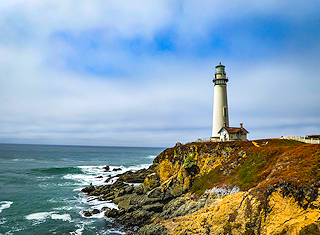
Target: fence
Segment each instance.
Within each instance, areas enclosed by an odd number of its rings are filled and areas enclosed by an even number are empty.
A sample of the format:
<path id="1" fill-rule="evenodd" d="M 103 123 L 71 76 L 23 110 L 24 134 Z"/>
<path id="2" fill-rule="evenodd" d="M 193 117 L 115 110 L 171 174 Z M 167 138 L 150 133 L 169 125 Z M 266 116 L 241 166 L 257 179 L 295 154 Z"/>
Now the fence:
<path id="1" fill-rule="evenodd" d="M 281 138 L 284 139 L 294 140 L 306 143 L 313 144 L 320 144 L 320 140 L 318 138 L 317 140 L 310 138 L 312 139 L 306 139 L 305 137 L 291 136 L 285 136 Z"/>

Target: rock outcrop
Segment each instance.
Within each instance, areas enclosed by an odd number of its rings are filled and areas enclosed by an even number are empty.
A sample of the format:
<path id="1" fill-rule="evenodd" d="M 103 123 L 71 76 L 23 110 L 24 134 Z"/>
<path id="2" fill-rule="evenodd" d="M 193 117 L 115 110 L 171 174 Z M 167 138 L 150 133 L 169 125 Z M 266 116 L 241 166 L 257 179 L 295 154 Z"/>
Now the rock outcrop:
<path id="1" fill-rule="evenodd" d="M 253 143 L 249 141 L 219 142 L 191 143 L 183 145 L 178 143 L 172 148 L 166 149 L 155 158 L 152 166 L 148 169 L 141 170 L 137 173 L 129 172 L 116 176 L 120 178 L 114 184 L 96 187 L 90 186 L 82 190 L 92 196 L 97 196 L 102 200 L 111 200 L 118 205 L 119 210 L 112 209 L 105 212 L 105 216 L 113 218 L 115 222 L 125 226 L 129 234 L 278 234 L 320 234 L 320 199 L 319 195 L 320 165 L 320 146 L 300 143 L 295 141 L 275 139 L 267 140 L 258 140 Z M 135 187 L 125 182 L 142 182 L 140 186 Z"/>

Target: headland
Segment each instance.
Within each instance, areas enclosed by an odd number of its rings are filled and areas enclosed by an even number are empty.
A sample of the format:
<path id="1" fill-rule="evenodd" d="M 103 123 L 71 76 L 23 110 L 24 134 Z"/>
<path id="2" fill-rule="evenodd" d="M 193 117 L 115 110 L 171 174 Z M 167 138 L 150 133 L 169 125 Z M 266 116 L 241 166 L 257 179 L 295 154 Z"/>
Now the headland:
<path id="1" fill-rule="evenodd" d="M 112 185 L 90 186 L 82 190 L 92 196 L 96 196 L 103 200 L 109 200 L 117 204 L 119 209 L 108 209 L 104 214 L 115 222 L 107 226 L 124 225 L 128 234 L 260 234 L 276 235 L 283 234 L 320 234 L 320 199 L 319 195 L 320 181 L 320 145 L 303 143 L 298 141 L 282 139 L 266 139 L 253 141 L 199 142 L 184 144 L 177 143 L 174 147 L 166 149 L 157 156 L 149 168 L 135 172 L 128 172 L 119 176 L 116 182 Z M 142 183 L 136 187 L 129 183 Z"/>

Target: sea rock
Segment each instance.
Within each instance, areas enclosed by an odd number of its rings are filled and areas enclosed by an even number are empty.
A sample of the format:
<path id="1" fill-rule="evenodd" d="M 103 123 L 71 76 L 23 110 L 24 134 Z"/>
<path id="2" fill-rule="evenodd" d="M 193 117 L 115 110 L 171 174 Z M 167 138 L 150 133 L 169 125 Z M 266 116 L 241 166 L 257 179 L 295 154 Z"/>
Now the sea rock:
<path id="1" fill-rule="evenodd" d="M 137 209 L 139 210 L 133 210 L 135 211 L 125 213 L 116 218 L 116 221 L 128 227 L 134 227 L 136 226 L 141 227 L 142 225 L 150 223 L 150 220 L 154 214 L 154 212 L 150 212 L 142 209 Z"/>
<path id="2" fill-rule="evenodd" d="M 113 177 L 109 176 L 111 177 L 108 177 L 105 181 L 105 183 L 109 183 L 110 181 Z"/>
<path id="3" fill-rule="evenodd" d="M 106 172 L 109 172 L 110 170 L 110 168 L 107 164 L 104 168 L 105 173 Z"/>
<path id="4" fill-rule="evenodd" d="M 83 211 L 83 215 L 86 217 L 88 217 L 92 216 L 92 213 L 88 211 Z"/>
<path id="5" fill-rule="evenodd" d="M 85 193 L 89 193 L 95 191 L 96 188 L 93 186 L 91 185 L 87 187 L 82 189 L 81 191 Z"/>
<path id="6" fill-rule="evenodd" d="M 105 216 L 111 218 L 115 218 L 119 216 L 119 211 L 116 209 L 109 209 L 105 211 Z"/>
<path id="7" fill-rule="evenodd" d="M 122 174 L 115 176 L 120 178 L 119 179 L 119 180 L 123 180 L 124 182 L 131 183 L 143 183 L 145 179 L 152 171 L 146 169 L 142 169 L 135 172 L 129 171 L 128 171 Z"/>
<path id="8" fill-rule="evenodd" d="M 119 171 L 123 169 L 120 168 L 115 168 L 111 171 Z"/>
<path id="9" fill-rule="evenodd" d="M 95 214 L 99 214 L 100 212 L 100 210 L 96 209 L 95 209 L 90 213 Z"/>

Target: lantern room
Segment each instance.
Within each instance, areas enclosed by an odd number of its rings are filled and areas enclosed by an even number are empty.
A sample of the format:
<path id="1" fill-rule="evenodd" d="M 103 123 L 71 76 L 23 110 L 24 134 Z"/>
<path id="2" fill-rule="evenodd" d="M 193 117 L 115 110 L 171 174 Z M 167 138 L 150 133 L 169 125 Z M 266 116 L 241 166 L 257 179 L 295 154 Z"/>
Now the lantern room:
<path id="1" fill-rule="evenodd" d="M 222 63 L 220 62 L 218 66 L 217 64 L 216 68 L 215 66 L 216 70 L 215 74 L 221 74 L 226 75 L 225 70 L 225 66 L 220 64 Z"/>

